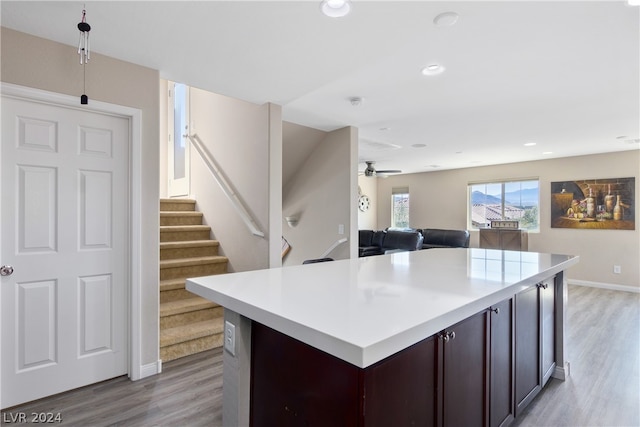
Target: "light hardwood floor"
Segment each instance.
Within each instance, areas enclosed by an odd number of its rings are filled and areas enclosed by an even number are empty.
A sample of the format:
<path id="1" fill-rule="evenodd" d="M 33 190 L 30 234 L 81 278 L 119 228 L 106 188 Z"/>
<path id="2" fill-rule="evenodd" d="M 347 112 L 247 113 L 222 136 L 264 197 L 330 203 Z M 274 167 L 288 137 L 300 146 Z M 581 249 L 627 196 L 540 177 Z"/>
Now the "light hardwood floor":
<path id="1" fill-rule="evenodd" d="M 568 358 L 570 365 L 570 376 L 565 382 L 552 379 L 538 396 L 513 425 L 517 427 L 542 426 L 640 426 L 640 294 L 569 285 L 568 309 Z"/>
<path id="2" fill-rule="evenodd" d="M 513 425 L 518 427 L 541 426 L 640 426 L 640 294 L 574 286 L 570 286 L 568 310 L 568 358 L 571 364 L 571 376 L 564 382 L 552 379 L 541 393 Z M 64 426 L 221 426 L 222 360 L 220 348 L 166 363 L 162 374 L 135 382 L 122 377 L 10 409 L 2 417 L 2 425 L 9 415 L 53 412 L 61 414 Z"/>

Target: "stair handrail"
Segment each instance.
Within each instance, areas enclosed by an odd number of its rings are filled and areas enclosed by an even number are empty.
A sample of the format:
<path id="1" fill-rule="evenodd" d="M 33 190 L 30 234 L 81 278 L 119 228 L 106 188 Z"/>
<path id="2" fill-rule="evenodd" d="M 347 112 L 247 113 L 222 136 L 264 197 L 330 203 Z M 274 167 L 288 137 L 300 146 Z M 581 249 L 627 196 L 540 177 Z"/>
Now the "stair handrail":
<path id="1" fill-rule="evenodd" d="M 237 193 L 229 183 L 213 158 L 207 151 L 202 141 L 196 133 L 186 135 L 192 143 L 198 153 L 211 173 L 224 194 L 230 201 L 232 205 L 252 234 L 261 237 L 265 237 L 264 233 L 259 228 L 256 222 L 246 208 L 238 196 Z"/>
<path id="2" fill-rule="evenodd" d="M 335 242 L 322 254 L 320 258 L 324 258 L 328 256 L 336 247 L 343 243 L 347 242 L 348 239 L 346 238 L 341 238 Z"/>

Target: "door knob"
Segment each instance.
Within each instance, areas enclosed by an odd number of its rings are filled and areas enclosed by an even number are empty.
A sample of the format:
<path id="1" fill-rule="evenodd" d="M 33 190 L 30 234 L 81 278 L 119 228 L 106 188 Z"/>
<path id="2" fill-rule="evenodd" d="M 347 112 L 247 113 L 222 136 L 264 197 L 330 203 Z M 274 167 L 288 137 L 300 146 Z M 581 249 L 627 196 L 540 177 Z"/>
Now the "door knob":
<path id="1" fill-rule="evenodd" d="M 2 265 L 4 266 L 0 267 L 0 276 L 10 276 L 13 272 L 14 270 L 12 266 L 8 265 Z"/>

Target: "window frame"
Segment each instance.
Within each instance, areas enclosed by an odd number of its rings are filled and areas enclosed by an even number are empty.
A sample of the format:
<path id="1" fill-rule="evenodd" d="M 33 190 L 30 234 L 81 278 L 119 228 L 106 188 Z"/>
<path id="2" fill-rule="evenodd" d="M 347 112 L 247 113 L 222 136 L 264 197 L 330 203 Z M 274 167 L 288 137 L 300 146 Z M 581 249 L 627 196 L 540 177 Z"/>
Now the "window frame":
<path id="1" fill-rule="evenodd" d="M 410 228 L 410 193 L 408 187 L 393 187 L 391 194 L 391 219 L 390 223 L 392 228 Z M 395 199 L 399 196 L 406 196 L 406 225 L 400 225 L 396 224 L 396 220 L 395 211 L 396 203 Z"/>
<path id="2" fill-rule="evenodd" d="M 478 221 L 474 222 L 474 211 L 473 194 L 478 186 L 484 186 L 486 191 L 482 193 L 491 196 L 486 189 L 490 186 L 500 186 L 500 202 L 499 217 L 494 220 L 500 220 L 519 219 L 513 216 L 505 215 L 505 207 L 513 206 L 505 198 L 505 193 L 512 192 L 508 187 L 514 184 L 519 184 L 522 191 L 522 184 L 536 182 L 537 186 L 537 203 L 527 208 L 521 205 L 515 209 L 524 209 L 519 218 L 523 218 L 529 212 L 534 211 L 536 220 L 534 226 L 527 227 L 523 227 L 521 220 L 520 228 L 531 233 L 540 233 L 540 181 L 539 177 L 527 177 L 529 178 L 506 179 L 469 182 L 467 185 L 467 227 L 471 230 L 478 230 L 489 227 L 490 221 L 485 213 L 484 218 L 486 222 L 484 226 L 480 225 Z M 489 203 L 484 203 L 485 206 L 489 206 Z"/>

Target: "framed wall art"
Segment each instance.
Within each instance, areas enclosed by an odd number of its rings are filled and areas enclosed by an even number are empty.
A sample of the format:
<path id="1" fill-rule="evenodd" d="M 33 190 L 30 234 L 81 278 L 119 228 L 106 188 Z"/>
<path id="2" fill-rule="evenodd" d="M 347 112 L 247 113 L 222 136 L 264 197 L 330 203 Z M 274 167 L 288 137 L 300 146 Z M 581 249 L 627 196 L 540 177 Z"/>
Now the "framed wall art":
<path id="1" fill-rule="evenodd" d="M 635 177 L 626 178 L 598 179 L 551 182 L 551 228 L 597 229 L 635 230 Z"/>

